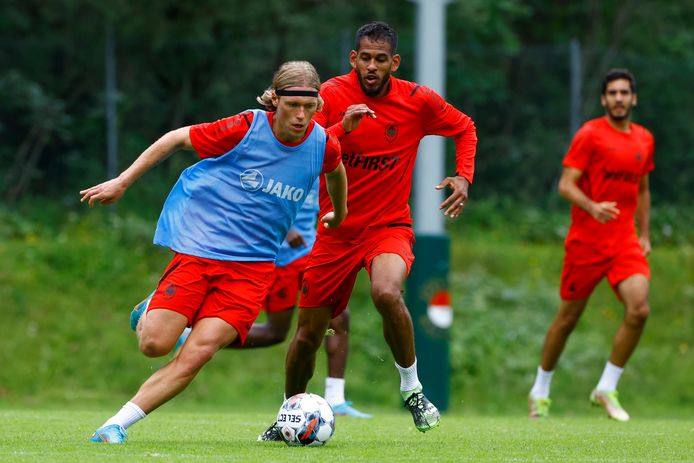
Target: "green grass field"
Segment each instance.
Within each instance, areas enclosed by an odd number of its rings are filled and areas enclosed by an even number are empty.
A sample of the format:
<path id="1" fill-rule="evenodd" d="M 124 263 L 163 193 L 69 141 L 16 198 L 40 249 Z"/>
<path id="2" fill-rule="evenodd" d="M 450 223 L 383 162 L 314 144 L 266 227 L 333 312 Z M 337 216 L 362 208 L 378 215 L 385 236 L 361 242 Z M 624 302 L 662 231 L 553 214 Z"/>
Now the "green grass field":
<path id="1" fill-rule="evenodd" d="M 128 442 L 123 446 L 92 444 L 86 440 L 112 410 L 84 411 L 9 409 L 0 411 L 0 462 L 131 462 L 140 461 L 183 462 L 226 462 L 233 461 L 266 462 L 318 461 L 419 462 L 427 461 L 446 462 L 528 461 L 537 462 L 569 461 L 574 462 L 673 462 L 694 461 L 694 420 L 636 418 L 626 424 L 607 420 L 600 411 L 580 417 L 558 417 L 543 421 L 530 421 L 523 416 L 504 417 L 445 415 L 439 428 L 424 435 L 415 431 L 408 413 L 382 412 L 370 421 L 338 417 L 335 435 L 326 447 L 318 448 L 290 448 L 281 443 L 257 443 L 256 436 L 268 425 L 272 410 L 265 412 L 218 411 L 176 412 L 171 407 L 160 410 L 131 428 Z"/>

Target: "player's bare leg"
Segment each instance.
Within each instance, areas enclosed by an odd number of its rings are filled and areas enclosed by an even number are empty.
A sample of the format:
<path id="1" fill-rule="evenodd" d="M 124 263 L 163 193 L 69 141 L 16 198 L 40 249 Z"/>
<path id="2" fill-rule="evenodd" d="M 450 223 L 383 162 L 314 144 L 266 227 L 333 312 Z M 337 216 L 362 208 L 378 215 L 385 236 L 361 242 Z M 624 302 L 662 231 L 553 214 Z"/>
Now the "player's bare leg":
<path id="1" fill-rule="evenodd" d="M 196 323 L 187 341 L 167 365 L 156 372 L 142 384 L 135 396 L 121 408 L 119 412 L 104 423 L 91 438 L 91 442 L 123 443 L 127 436 L 126 429 L 143 418 L 152 411 L 175 396 L 188 386 L 200 370 L 214 355 L 216 351 L 232 342 L 237 336 L 236 330 L 223 320 L 216 318 L 204 318 Z M 159 345 L 154 345 L 145 340 L 148 349 L 154 349 L 150 352 L 159 352 L 165 349 Z M 168 312 L 178 315 L 185 320 L 185 316 L 165 309 L 151 312 Z M 145 334 L 149 328 L 145 325 L 142 330 Z M 169 343 L 168 350 L 174 345 Z"/>
<path id="2" fill-rule="evenodd" d="M 610 362 L 620 367 L 625 365 L 636 347 L 639 341 L 650 312 L 648 301 L 649 289 L 649 283 L 647 278 L 643 275 L 632 275 L 620 283 L 617 288 L 625 308 L 625 315 L 622 323 L 618 329 L 613 341 L 613 348 L 610 357 Z"/>
<path id="3" fill-rule="evenodd" d="M 305 392 L 308 383 L 314 373 L 316 353 L 323 341 L 332 316 L 332 310 L 329 306 L 319 308 L 299 309 L 297 330 L 289 346 L 285 363 L 285 395 L 289 397 L 298 393 Z"/>
<path id="4" fill-rule="evenodd" d="M 545 418 L 549 416 L 549 410 L 551 403 L 549 396 L 551 380 L 554 370 L 569 337 L 585 309 L 588 299 L 580 300 L 562 300 L 557 314 L 546 334 L 541 359 L 541 364 L 538 368 L 536 379 L 528 396 L 529 418 Z"/>
<path id="5" fill-rule="evenodd" d="M 331 336 L 326 336 L 324 343 L 328 359 L 328 376 L 335 378 L 344 378 L 348 354 L 349 311 L 345 310 L 337 317 L 331 320 L 330 325 L 332 332 Z"/>
<path id="6" fill-rule="evenodd" d="M 547 331 L 543 348 L 541 360 L 542 369 L 546 371 L 553 371 L 565 346 L 569 336 L 573 331 L 583 312 L 589 299 L 583 299 L 581 300 L 562 300 L 557 315 Z"/>
<path id="7" fill-rule="evenodd" d="M 293 315 L 293 307 L 277 312 L 268 313 L 266 322 L 260 324 L 254 323 L 251 328 L 246 338 L 243 348 L 266 347 L 284 342 L 289 331 Z M 236 344 L 229 347 L 240 347 Z"/>
<path id="8" fill-rule="evenodd" d="M 131 401 L 139 406 L 145 413 L 149 413 L 178 394 L 190 383 L 200 370 L 214 355 L 221 348 L 232 342 L 237 336 L 236 330 L 226 322 L 218 318 L 203 318 L 195 324 L 186 342 L 181 348 L 177 356 L 172 359 L 168 364 L 153 374 L 140 388 Z"/>
<path id="9" fill-rule="evenodd" d="M 180 313 L 171 310 L 151 308 L 147 311 L 146 316 L 141 317 L 137 326 L 137 335 L 141 352 L 148 357 L 159 357 L 167 354 L 171 351 L 182 332 L 187 327 L 188 319 Z"/>
<path id="10" fill-rule="evenodd" d="M 624 367 L 636 348 L 650 312 L 648 301 L 649 283 L 646 276 L 638 274 L 625 279 L 617 286 L 617 290 L 624 304 L 625 310 L 625 315 L 622 323 L 618 329 L 613 340 L 613 349 L 598 384 L 591 394 L 590 399 L 593 404 L 603 406 L 610 418 L 620 421 L 629 421 L 629 415 L 624 409 L 618 399 L 617 386 Z"/>
<path id="11" fill-rule="evenodd" d="M 332 334 L 325 337 L 324 344 L 328 359 L 328 376 L 326 379 L 325 398 L 331 406 L 335 414 L 360 418 L 370 418 L 371 415 L 364 413 L 353 407 L 351 401 L 346 401 L 344 392 L 345 380 L 345 374 L 348 352 L 349 310 L 346 309 L 337 317 L 331 320 L 330 327 Z"/>
<path id="12" fill-rule="evenodd" d="M 402 296 L 407 275 L 407 267 L 401 256 L 391 253 L 378 255 L 373 259 L 371 267 L 371 296 L 375 306 L 381 315 L 383 322 L 383 333 L 386 341 L 389 346 L 397 364 L 404 367 L 415 364 L 414 332 L 411 318 Z"/>
<path id="13" fill-rule="evenodd" d="M 420 432 L 425 432 L 439 425 L 440 421 L 440 415 L 438 410 L 425 396 L 422 391 L 422 386 L 418 379 L 414 341 L 414 331 L 411 317 L 402 297 L 404 283 L 407 277 L 407 265 L 400 255 L 389 253 L 385 253 L 377 256 L 373 259 L 371 266 L 371 297 L 382 318 L 384 336 L 396 361 L 396 366 L 400 374 L 400 392 L 404 402 L 404 406 L 411 412 L 416 427 Z"/>

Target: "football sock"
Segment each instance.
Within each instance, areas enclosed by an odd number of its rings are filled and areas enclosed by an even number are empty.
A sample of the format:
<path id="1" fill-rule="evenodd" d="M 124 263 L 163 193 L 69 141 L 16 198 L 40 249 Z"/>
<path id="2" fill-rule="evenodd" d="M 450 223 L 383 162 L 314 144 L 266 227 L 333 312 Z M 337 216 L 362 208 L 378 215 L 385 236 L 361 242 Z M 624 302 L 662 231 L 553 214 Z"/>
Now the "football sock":
<path id="1" fill-rule="evenodd" d="M 551 380 L 553 375 L 554 371 L 547 371 L 543 370 L 541 366 L 538 366 L 537 371 L 537 375 L 533 386 L 530 392 L 531 397 L 538 399 L 543 398 L 549 398 Z"/>
<path id="2" fill-rule="evenodd" d="M 623 369 L 615 365 L 608 361 L 605 367 L 601 377 L 596 388 L 599 391 L 615 391 L 617 387 L 617 384 L 621 376 Z"/>
<path id="3" fill-rule="evenodd" d="M 331 406 L 341 404 L 345 402 L 344 390 L 345 384 L 345 378 L 340 378 L 326 377 L 325 384 L 325 399 Z"/>
<path id="4" fill-rule="evenodd" d="M 112 417 L 105 422 L 101 427 L 113 424 L 119 425 L 125 429 L 142 419 L 147 415 L 135 404 L 131 402 L 127 402 L 120 410 L 117 414 Z"/>
<path id="5" fill-rule="evenodd" d="M 422 390 L 422 386 L 418 379 L 417 370 L 417 363 L 415 358 L 415 362 L 411 366 L 404 368 L 396 363 L 394 363 L 400 374 L 400 388 L 401 394 L 405 399 L 414 392 L 418 392 Z"/>

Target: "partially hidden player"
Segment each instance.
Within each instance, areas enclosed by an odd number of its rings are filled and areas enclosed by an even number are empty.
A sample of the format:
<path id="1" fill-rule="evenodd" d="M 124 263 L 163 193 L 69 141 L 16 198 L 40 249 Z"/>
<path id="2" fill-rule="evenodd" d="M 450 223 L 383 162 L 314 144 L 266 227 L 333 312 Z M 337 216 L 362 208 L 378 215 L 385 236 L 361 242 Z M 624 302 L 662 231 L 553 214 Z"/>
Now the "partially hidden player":
<path id="1" fill-rule="evenodd" d="M 397 52 L 397 33 L 384 22 L 372 22 L 361 27 L 356 33 L 355 47 L 349 54 L 351 73 L 328 80 L 320 90 L 326 104 L 316 118 L 339 137 L 350 188 L 348 203 L 350 214 L 339 230 L 319 230 L 305 273 L 300 301 L 298 328 L 288 350 L 286 361 L 285 393 L 287 397 L 305 391 L 314 370 L 315 356 L 330 321 L 345 309 L 359 271 L 365 267 L 371 279 L 370 294 L 383 322 L 383 335 L 393 355 L 400 378 L 399 394 L 404 405 L 411 413 L 417 430 L 425 432 L 439 425 L 439 411 L 425 396 L 418 378 L 412 321 L 402 296 L 404 284 L 414 259 L 412 248 L 414 237 L 408 202 L 419 141 L 426 135 L 443 135 L 455 140 L 457 172 L 431 188 L 453 190 L 439 207 L 447 217 L 459 217 L 468 198 L 468 190 L 473 178 L 477 131 L 471 119 L 448 103 L 430 88 L 394 77 L 401 59 Z M 277 440 L 281 437 L 274 423 L 260 436 L 258 440 Z M 321 184 L 319 199 L 322 213 L 330 208 L 325 185 Z"/>

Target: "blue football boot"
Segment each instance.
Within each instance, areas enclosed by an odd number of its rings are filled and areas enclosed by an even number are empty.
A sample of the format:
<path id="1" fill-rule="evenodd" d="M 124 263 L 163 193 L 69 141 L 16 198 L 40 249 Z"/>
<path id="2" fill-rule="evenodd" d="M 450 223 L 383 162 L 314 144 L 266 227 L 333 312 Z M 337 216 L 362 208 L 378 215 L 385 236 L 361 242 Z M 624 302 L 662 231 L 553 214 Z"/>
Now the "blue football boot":
<path id="1" fill-rule="evenodd" d="M 112 425 L 104 426 L 97 429 L 90 439 L 90 442 L 95 443 L 121 444 L 124 443 L 127 437 L 127 433 L 125 429 L 119 425 L 113 423 Z"/>
<path id="2" fill-rule="evenodd" d="M 340 404 L 334 405 L 331 406 L 335 415 L 349 416 L 357 418 L 371 418 L 372 415 L 360 411 L 351 406 L 353 402 L 347 401 Z"/>
<path id="3" fill-rule="evenodd" d="M 148 307 L 155 292 L 152 292 L 149 296 L 135 306 L 132 311 L 130 315 L 130 326 L 133 331 L 136 331 L 138 323 L 142 315 L 144 314 Z"/>

